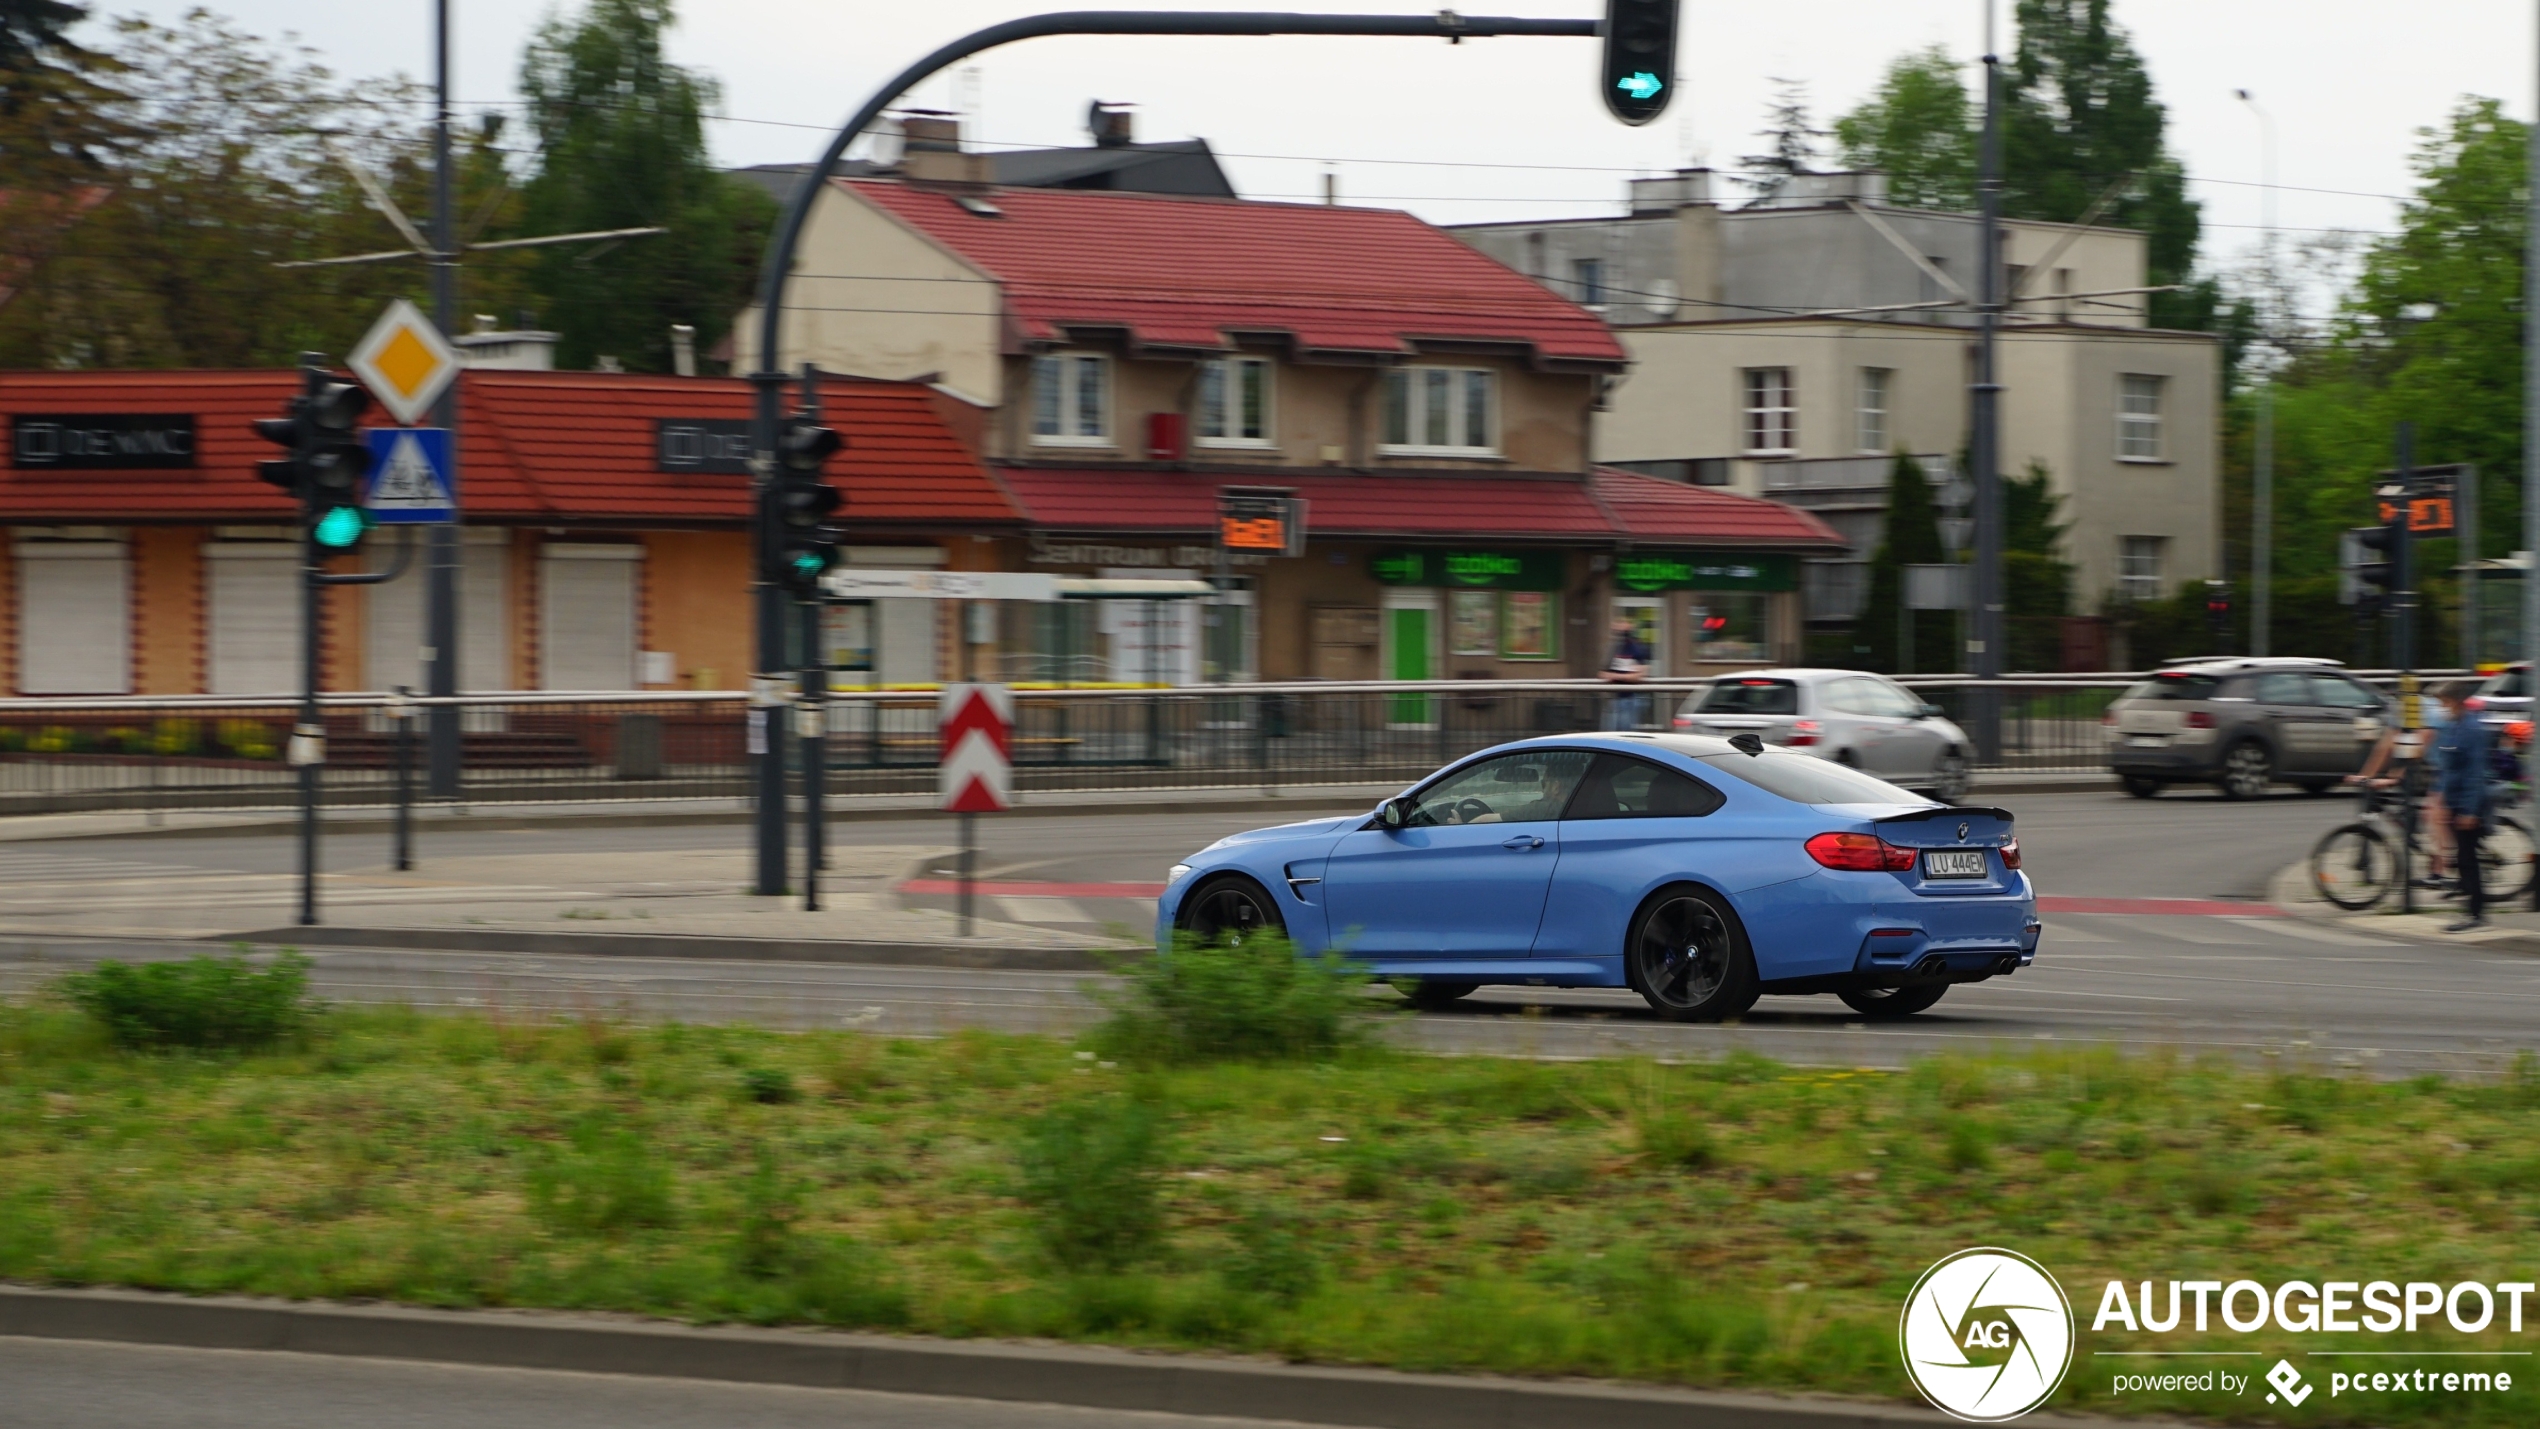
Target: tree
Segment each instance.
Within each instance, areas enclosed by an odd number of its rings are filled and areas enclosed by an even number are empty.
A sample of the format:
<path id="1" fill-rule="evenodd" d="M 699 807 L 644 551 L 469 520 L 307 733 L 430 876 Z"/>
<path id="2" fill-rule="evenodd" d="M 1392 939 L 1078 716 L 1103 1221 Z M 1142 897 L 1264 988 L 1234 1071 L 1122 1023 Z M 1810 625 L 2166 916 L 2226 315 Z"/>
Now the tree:
<path id="1" fill-rule="evenodd" d="M 104 79 L 123 68 L 112 58 L 73 42 L 68 30 L 88 16 L 87 8 L 57 0 L 0 0 L 0 191 L 54 191 L 68 184 L 94 181 L 110 155 L 133 136 L 111 113 L 123 96 Z"/>
<path id="2" fill-rule="evenodd" d="M 576 20 L 550 19 L 524 56 L 520 80 L 539 145 L 537 170 L 524 186 L 519 222 L 531 234 L 662 225 L 670 232 L 602 249 L 573 247 L 545 250 L 531 279 L 544 304 L 544 319 L 562 333 L 559 362 L 576 367 L 612 355 L 632 371 L 666 371 L 671 367 L 670 326 L 693 325 L 703 347 L 719 341 L 748 293 L 756 257 L 774 218 L 774 203 L 761 191 L 723 176 L 707 162 L 702 115 L 720 99 L 715 81 L 667 61 L 661 39 L 674 18 L 670 0 L 594 0 Z"/>
<path id="3" fill-rule="evenodd" d="M 2193 279 L 2200 228 L 2199 204 L 2186 196 L 2184 170 L 2165 148 L 2165 115 L 2140 56 L 2109 14 L 2110 0 L 2017 0 L 2018 41 L 2003 94 L 2004 215 L 2011 217 L 2074 222 L 2112 187 L 2120 192 L 2102 220 L 2145 232 L 2149 284 L 2191 283 L 2189 292 L 2151 294 L 2150 313 L 2155 326 L 2210 329 L 2219 295 L 2215 283 Z"/>
<path id="4" fill-rule="evenodd" d="M 2003 521 L 2003 589 L 2008 619 L 2007 668 L 2015 670 L 2052 670 L 2060 667 L 2062 656 L 2061 618 L 2071 613 L 2071 565 L 2060 556 L 2061 542 L 2069 524 L 2060 519 L 2063 497 L 2052 489 L 2050 473 L 2042 462 L 2032 461 L 2023 475 L 2004 475 L 2001 485 Z"/>
<path id="5" fill-rule="evenodd" d="M 1890 201 L 1901 206 L 1954 211 L 1970 211 L 1976 206 L 1976 137 L 1982 119 L 1959 76 L 1959 66 L 1941 46 L 1906 54 L 1893 61 L 1874 96 L 1838 120 L 1833 131 L 1848 167 L 1885 172 Z"/>
<path id="6" fill-rule="evenodd" d="M 1903 566 L 1941 563 L 1946 557 L 1938 525 L 1936 499 L 1921 464 L 1900 451 L 1892 464 L 1888 506 L 1882 539 L 1873 556 L 1868 594 L 1855 633 L 1855 648 L 1866 649 L 1869 668 L 1909 674 L 1912 668 L 1952 669 L 1957 663 L 1953 645 L 1954 614 L 1945 610 L 1904 613 Z M 1905 661 L 1900 646 L 1900 624 L 1912 620 L 1913 660 Z"/>
<path id="7" fill-rule="evenodd" d="M 1758 202 L 1769 201 L 1783 190 L 1792 176 L 1811 172 L 1820 140 L 1828 134 L 1813 127 L 1803 83 L 1775 78 L 1776 98 L 1767 108 L 1766 128 L 1757 135 L 1770 141 L 1767 153 L 1740 157 L 1739 162 L 1747 172 L 1736 181 L 1756 193 Z"/>

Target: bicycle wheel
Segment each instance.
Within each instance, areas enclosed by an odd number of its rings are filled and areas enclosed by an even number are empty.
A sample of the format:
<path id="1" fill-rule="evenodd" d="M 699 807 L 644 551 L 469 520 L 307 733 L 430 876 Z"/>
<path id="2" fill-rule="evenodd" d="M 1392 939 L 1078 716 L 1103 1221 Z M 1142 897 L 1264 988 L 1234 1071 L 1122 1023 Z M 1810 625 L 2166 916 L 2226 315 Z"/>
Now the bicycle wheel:
<path id="1" fill-rule="evenodd" d="M 2532 835 L 2520 821 L 2511 817 L 2498 817 L 2480 847 L 2485 896 L 2490 903 L 2502 904 L 2517 901 L 2528 893 L 2534 872 L 2533 857 L 2535 849 Z"/>
<path id="2" fill-rule="evenodd" d="M 2368 824 L 2356 823 L 2335 828 L 2318 842 L 2311 854 L 2310 871 L 2314 887 L 2331 903 L 2350 912 L 2370 909 L 2385 897 L 2396 882 L 2396 861 L 2385 837 Z"/>

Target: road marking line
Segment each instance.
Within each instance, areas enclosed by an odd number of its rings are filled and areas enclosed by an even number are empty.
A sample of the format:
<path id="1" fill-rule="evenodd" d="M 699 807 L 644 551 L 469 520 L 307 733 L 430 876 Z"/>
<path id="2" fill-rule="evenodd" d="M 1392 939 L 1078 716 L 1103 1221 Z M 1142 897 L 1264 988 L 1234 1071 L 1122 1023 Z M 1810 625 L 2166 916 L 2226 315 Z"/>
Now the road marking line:
<path id="1" fill-rule="evenodd" d="M 2283 936 L 2340 946 L 2385 949 L 2397 949 L 2400 945 L 2385 941 L 2360 938 L 2304 923 L 2290 920 L 2270 921 L 2247 919 L 2229 919 L 2235 925 L 2255 928 Z"/>

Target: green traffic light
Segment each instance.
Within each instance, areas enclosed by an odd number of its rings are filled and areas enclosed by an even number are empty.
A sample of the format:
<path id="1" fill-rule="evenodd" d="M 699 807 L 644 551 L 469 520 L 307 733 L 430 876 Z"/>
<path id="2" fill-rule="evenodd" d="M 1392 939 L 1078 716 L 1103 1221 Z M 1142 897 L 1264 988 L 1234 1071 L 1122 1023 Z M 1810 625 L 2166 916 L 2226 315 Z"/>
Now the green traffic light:
<path id="1" fill-rule="evenodd" d="M 822 574 L 828 566 L 828 560 L 819 553 L 806 551 L 795 555 L 791 563 L 797 574 L 806 578 L 814 578 Z"/>
<path id="2" fill-rule="evenodd" d="M 312 539 L 321 547 L 340 550 L 350 548 L 362 539 L 372 524 L 371 518 L 360 507 L 336 506 L 328 509 L 318 518 L 312 529 Z"/>

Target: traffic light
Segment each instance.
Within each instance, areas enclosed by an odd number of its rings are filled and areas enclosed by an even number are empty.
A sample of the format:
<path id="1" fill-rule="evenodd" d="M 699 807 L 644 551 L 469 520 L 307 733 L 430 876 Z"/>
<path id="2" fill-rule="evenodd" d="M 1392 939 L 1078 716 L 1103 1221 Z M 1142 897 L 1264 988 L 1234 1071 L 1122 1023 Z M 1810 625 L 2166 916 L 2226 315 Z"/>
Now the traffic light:
<path id="1" fill-rule="evenodd" d="M 2231 596 L 2229 586 L 2222 580 L 2208 579 L 2206 583 L 2206 613 L 2210 641 L 2219 653 L 2228 635 L 2231 615 Z"/>
<path id="2" fill-rule="evenodd" d="M 288 448 L 290 455 L 258 462 L 258 478 L 291 494 L 300 504 L 307 537 L 326 552 L 352 551 L 368 533 L 373 521 L 361 501 L 362 485 L 371 464 L 370 452 L 358 424 L 371 399 L 359 385 L 339 381 L 324 367 L 312 362 L 303 365 L 303 392 L 290 401 L 285 417 L 255 420 L 252 427 L 259 438 Z"/>
<path id="3" fill-rule="evenodd" d="M 789 422 L 778 443 L 779 469 L 773 491 L 772 580 L 806 598 L 818 595 L 820 578 L 838 563 L 846 531 L 829 520 L 843 502 L 840 493 L 821 478 L 827 459 L 844 445 L 840 435 L 808 415 L 799 415 Z"/>
<path id="4" fill-rule="evenodd" d="M 1672 97 L 1679 0 L 1607 0 L 1604 22 L 1600 92 L 1610 112 L 1621 122 L 1638 127 L 1663 114 Z"/>
<path id="5" fill-rule="evenodd" d="M 2378 612 L 2386 603 L 2395 583 L 2395 566 L 2389 558 L 2396 530 L 2394 525 L 2377 525 L 2347 529 L 2341 541 L 2340 602 L 2356 606 L 2365 613 Z"/>

